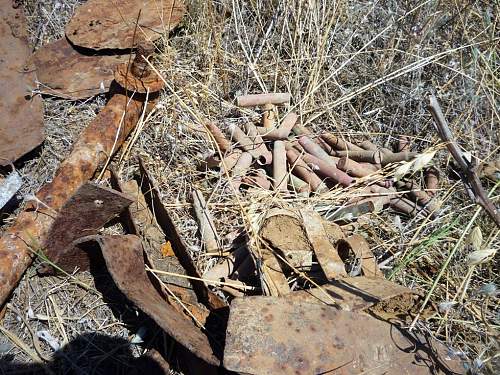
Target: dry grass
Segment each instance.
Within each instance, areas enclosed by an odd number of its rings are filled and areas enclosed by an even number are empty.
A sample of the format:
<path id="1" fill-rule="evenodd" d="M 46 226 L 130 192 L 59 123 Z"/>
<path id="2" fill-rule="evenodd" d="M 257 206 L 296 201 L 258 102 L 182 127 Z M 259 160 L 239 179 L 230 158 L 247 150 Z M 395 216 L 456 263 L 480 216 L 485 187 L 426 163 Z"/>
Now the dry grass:
<path id="1" fill-rule="evenodd" d="M 137 155 L 144 158 L 200 269 L 208 269 L 217 262 L 217 258 L 205 255 L 188 202 L 193 185 L 205 193 L 224 246 L 229 246 L 235 232 L 252 232 L 251 224 L 272 205 L 293 204 L 299 206 L 340 207 L 352 192 L 338 190 L 306 200 L 290 196 L 286 201 L 266 192 L 236 196 L 225 177 L 213 171 L 199 171 L 198 166 L 209 151 L 217 152 L 203 133 L 190 129 L 208 119 L 218 121 L 224 129 L 229 122 L 241 122 L 258 113 L 235 108 L 232 98 L 241 93 L 283 91 L 292 93 L 292 107 L 280 112 L 281 117 L 293 108 L 312 132 L 332 131 L 354 141 L 366 139 L 390 148 L 400 134 L 411 136 L 414 150 L 422 151 L 432 146 L 442 147 L 426 107 L 428 93 L 436 93 L 460 145 L 482 161 L 499 158 L 498 69 L 499 2 L 446 0 L 442 1 L 325 1 L 278 0 L 274 1 L 242 0 L 212 1 L 190 0 L 190 12 L 181 28 L 160 44 L 163 51 L 154 64 L 168 83 L 156 109 L 131 151 L 130 157 L 117 166 L 126 180 L 137 172 Z M 494 364 L 499 365 L 497 340 L 500 315 L 498 294 L 499 268 L 497 259 L 472 269 L 469 285 L 463 285 L 464 276 L 470 271 L 465 260 L 471 246 L 457 244 L 465 230 L 478 226 L 484 235 L 484 247 L 499 249 L 498 230 L 483 212 L 475 215 L 476 208 L 470 201 L 445 149 L 433 159 L 442 176 L 440 197 L 443 201 L 443 213 L 436 219 L 410 219 L 387 211 L 368 217 L 358 230 L 370 243 L 392 279 L 427 294 L 452 250 L 458 247 L 429 298 L 430 305 L 442 308 L 428 319 L 418 321 L 415 328 L 430 332 L 467 360 L 474 371 L 494 372 Z M 63 326 L 69 339 L 83 332 L 95 331 L 127 338 L 128 329 L 115 319 L 98 294 L 82 290 L 67 280 L 30 278 L 30 271 L 16 291 L 12 304 L 19 310 L 53 317 L 49 322 L 30 320 L 33 330 L 43 326 L 62 342 L 63 336 L 55 320 L 53 306 L 45 297 L 52 294 L 62 310 Z M 21 170 L 27 182 L 21 193 L 30 194 L 49 178 L 68 150 L 77 133 L 105 101 L 100 97 L 86 103 L 46 100 L 47 140 L 40 155 Z M 29 2 L 33 37 L 37 46 L 57 37 L 77 1 Z M 4 325 L 30 344 L 29 331 L 9 310 Z M 30 360 L 15 347 L 11 352 L 17 360 Z M 75 320 L 89 310 L 89 323 Z M 483 285 L 495 284 L 486 299 Z M 87 273 L 75 277 L 93 283 Z M 55 4 L 60 4 L 62 11 L 55 11 Z M 494 184 L 485 181 L 490 192 Z M 498 191 L 491 198 L 498 203 Z"/>

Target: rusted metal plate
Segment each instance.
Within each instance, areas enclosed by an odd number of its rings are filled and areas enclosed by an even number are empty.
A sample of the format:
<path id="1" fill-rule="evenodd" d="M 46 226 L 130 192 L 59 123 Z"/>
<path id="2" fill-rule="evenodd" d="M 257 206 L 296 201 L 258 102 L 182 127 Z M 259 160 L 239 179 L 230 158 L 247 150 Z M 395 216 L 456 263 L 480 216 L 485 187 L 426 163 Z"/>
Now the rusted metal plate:
<path id="1" fill-rule="evenodd" d="M 96 234 L 107 222 L 118 215 L 133 202 L 133 198 L 122 193 L 93 183 L 84 183 L 60 210 L 49 230 L 44 245 L 44 251 L 48 259 L 67 272 L 72 272 L 76 266 L 81 270 L 87 270 L 89 265 L 87 253 L 74 248 L 74 242 L 83 237 Z"/>
<path id="2" fill-rule="evenodd" d="M 48 44 L 37 50 L 33 56 L 32 60 L 36 68 L 36 74 L 37 78 L 40 83 L 40 90 L 42 93 L 56 96 L 68 99 L 84 99 L 98 94 L 107 92 L 113 79 L 114 71 L 117 66 L 121 63 L 126 63 L 129 59 L 129 55 L 85 55 L 80 53 L 73 48 L 66 38 L 63 38 L 54 42 Z"/>
<path id="3" fill-rule="evenodd" d="M 131 234 L 124 236 L 96 236 L 97 241 L 100 245 L 107 267 L 117 286 L 125 295 L 145 313 L 151 317 L 160 327 L 174 339 L 197 357 L 217 367 L 221 361 L 214 355 L 208 339 L 202 332 L 165 301 L 161 297 L 151 284 L 145 271 L 142 246 L 140 238 Z"/>
<path id="4" fill-rule="evenodd" d="M 154 216 L 150 211 L 143 195 L 136 181 L 132 180 L 126 182 L 122 182 L 114 170 L 111 168 L 111 184 L 114 188 L 135 198 L 134 203 L 128 207 L 121 213 L 120 217 L 128 233 L 136 235 L 142 238 L 144 260 L 147 266 L 152 269 L 172 272 L 178 274 L 185 275 L 186 273 L 175 256 L 162 256 L 160 246 L 165 243 L 165 235 L 158 229 L 158 225 Z M 198 321 L 204 324 L 210 312 L 201 304 L 197 302 L 197 297 L 190 285 L 188 280 L 184 278 L 176 277 L 172 275 L 156 275 L 148 274 L 149 279 L 156 291 L 170 304 L 189 319 L 195 316 Z M 187 314 L 184 307 L 189 309 L 190 315 Z M 184 306 L 179 303 L 180 298 Z M 177 297 L 172 297 L 171 292 Z"/>
<path id="5" fill-rule="evenodd" d="M 361 236 L 356 234 L 341 240 L 337 243 L 337 248 L 340 254 L 345 253 L 346 257 L 348 257 L 348 252 L 352 251 L 361 264 L 361 270 L 365 276 L 375 276 L 383 278 L 384 276 L 383 272 L 379 268 L 373 253 L 370 249 L 367 241 Z"/>
<path id="6" fill-rule="evenodd" d="M 301 210 L 301 215 L 303 220 L 303 224 L 309 240 L 320 265 L 328 280 L 336 279 L 340 277 L 346 277 L 347 275 L 344 264 L 339 255 L 336 248 L 332 244 L 322 224 L 324 219 L 317 212 L 310 210 Z"/>
<path id="7" fill-rule="evenodd" d="M 151 211 L 155 213 L 156 219 L 172 246 L 175 256 L 176 256 L 188 275 L 200 279 L 202 276 L 192 259 L 190 254 L 184 241 L 178 232 L 176 227 L 163 203 L 159 192 L 156 188 L 151 177 L 148 172 L 144 162 L 139 158 L 139 162 L 141 177 L 141 187 Z M 209 290 L 203 282 L 192 278 L 190 281 L 199 301 L 205 305 L 212 310 L 227 306 L 219 297 Z"/>
<path id="8" fill-rule="evenodd" d="M 170 31 L 180 22 L 186 10 L 184 3 L 180 0 L 125 0 L 114 2 L 102 0 L 89 0 L 79 7 L 65 29 L 67 38 L 75 45 L 98 50 L 103 49 L 123 49 L 132 48 L 135 25 L 139 12 L 141 12 L 135 42 L 140 42 L 144 40 L 153 41 L 161 37 L 163 33 Z"/>
<path id="9" fill-rule="evenodd" d="M 356 277 L 347 277 L 340 280 L 334 280 L 327 284 L 322 285 L 321 288 L 313 288 L 294 292 L 288 295 L 287 298 L 296 299 L 304 302 L 320 304 L 325 304 L 334 306 L 338 305 L 343 309 L 349 311 L 357 311 L 364 310 L 382 301 L 406 294 L 414 294 L 412 290 L 387 280 L 379 278 L 362 276 Z"/>
<path id="10" fill-rule="evenodd" d="M 121 94 L 115 94 L 95 118 L 80 135 L 74 146 L 71 153 L 60 166 L 52 182 L 44 185 L 36 195 L 37 201 L 28 203 L 23 211 L 18 216 L 14 224 L 6 230 L 0 238 L 0 306 L 4 304 L 8 296 L 32 261 L 33 253 L 32 249 L 38 249 L 44 241 L 46 233 L 54 219 L 54 215 L 74 193 L 79 187 L 93 176 L 98 167 L 117 151 L 130 132 L 135 126 L 139 117 L 142 112 L 143 102 L 137 99 L 133 99 Z M 126 107 L 126 113 L 125 118 L 121 117 Z"/>
<path id="11" fill-rule="evenodd" d="M 405 335 L 395 326 L 361 313 L 342 311 L 332 307 L 295 301 L 286 298 L 264 297 L 246 297 L 233 300 L 230 311 L 223 364 L 227 370 L 248 374 L 373 374 L 417 374 L 443 373 L 443 369 L 450 369 L 450 374 L 461 369 L 460 363 L 456 361 L 445 361 L 445 347 L 432 344 Z"/>
<path id="12" fill-rule="evenodd" d="M 31 90 L 36 90 L 35 78 L 31 68 L 26 64 L 30 53 L 26 33 L 26 23 L 21 7 L 14 9 L 11 0 L 0 0 L 0 130 L 0 166 L 8 165 L 24 155 L 42 143 L 44 139 L 42 103 L 40 96 L 32 96 Z"/>

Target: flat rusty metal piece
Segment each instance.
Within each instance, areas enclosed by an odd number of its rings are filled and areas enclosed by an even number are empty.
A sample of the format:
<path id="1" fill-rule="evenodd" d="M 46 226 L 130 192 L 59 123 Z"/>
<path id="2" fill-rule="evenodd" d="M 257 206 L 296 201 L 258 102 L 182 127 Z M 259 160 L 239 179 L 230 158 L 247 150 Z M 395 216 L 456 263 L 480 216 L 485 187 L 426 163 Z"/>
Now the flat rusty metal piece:
<path id="1" fill-rule="evenodd" d="M 184 3 L 180 0 L 124 0 L 117 2 L 110 2 L 103 0 L 89 0 L 77 8 L 75 14 L 67 25 L 65 30 L 67 38 L 75 45 L 96 50 L 105 49 L 127 49 L 132 47 L 135 25 L 139 12 L 141 12 L 135 42 L 139 43 L 144 40 L 153 41 L 161 37 L 163 33 L 168 32 L 178 25 L 186 11 Z"/>
<path id="2" fill-rule="evenodd" d="M 89 267 L 89 260 L 85 252 L 74 248 L 76 242 L 79 238 L 96 234 L 107 222 L 118 215 L 133 202 L 133 198 L 120 192 L 88 182 L 82 185 L 60 210 L 49 230 L 44 245 L 44 253 L 48 259 L 67 272 L 73 272 L 75 267 L 86 271 Z"/>
<path id="3" fill-rule="evenodd" d="M 36 89 L 35 78 L 31 68 L 26 64 L 30 54 L 28 43 L 25 18 L 21 7 L 14 9 L 11 0 L 0 0 L 0 125 L 0 166 L 5 166 L 15 161 L 41 144 L 44 140 L 42 100 L 39 95 L 32 96 L 31 91 Z"/>
<path id="4" fill-rule="evenodd" d="M 131 301 L 154 320 L 160 327 L 174 339 L 197 357 L 212 365 L 218 366 L 221 361 L 214 355 L 208 339 L 194 324 L 190 322 L 163 299 L 150 282 L 145 270 L 143 256 L 143 250 L 140 238 L 133 235 L 123 236 L 95 236 L 101 248 L 107 267 L 117 286 L 127 297 Z"/>
<path id="5" fill-rule="evenodd" d="M 94 119 L 79 136 L 70 154 L 62 163 L 52 181 L 44 185 L 36 195 L 36 200 L 27 203 L 24 209 L 18 216 L 14 224 L 4 231 L 0 239 L 0 307 L 4 304 L 9 295 L 27 268 L 32 262 L 34 254 L 33 249 L 39 249 L 54 219 L 54 215 L 83 183 L 91 179 L 97 169 L 110 157 L 117 151 L 127 136 L 135 126 L 143 109 L 143 101 L 116 93 Z M 147 105 L 146 112 L 151 107 Z"/>
<path id="6" fill-rule="evenodd" d="M 305 302 L 325 305 L 340 306 L 343 310 L 350 311 L 360 311 L 365 310 L 380 302 L 388 300 L 406 294 L 415 294 L 412 290 L 400 285 L 384 279 L 372 277 L 360 276 L 355 277 L 348 277 L 338 280 L 334 280 L 327 284 L 321 285 L 321 288 L 313 288 L 294 292 L 288 295 L 287 298 L 299 300 Z"/>
<path id="7" fill-rule="evenodd" d="M 316 255 L 318 262 L 326 276 L 328 280 L 337 279 L 340 277 L 346 277 L 347 275 L 344 264 L 339 255 L 336 248 L 332 244 L 322 224 L 324 219 L 316 212 L 311 210 L 301 210 L 301 215 L 303 220 L 303 224 L 309 240 Z"/>
<path id="8" fill-rule="evenodd" d="M 107 92 L 114 77 L 114 71 L 119 64 L 126 63 L 129 59 L 129 55 L 85 55 L 80 53 L 68 42 L 66 38 L 61 39 L 45 45 L 34 53 L 32 60 L 36 68 L 36 74 L 37 78 L 40 83 L 40 92 L 46 94 L 69 99 L 84 99 L 98 94 Z"/>
<path id="9" fill-rule="evenodd" d="M 163 204 L 159 192 L 153 183 L 153 180 L 149 174 L 143 160 L 139 158 L 139 164 L 141 176 L 142 190 L 150 209 L 155 215 L 157 221 L 166 237 L 170 242 L 175 255 L 185 270 L 188 276 L 196 277 L 199 280 L 193 279 L 190 280 L 191 285 L 198 298 L 198 301 L 202 303 L 211 310 L 216 310 L 227 305 L 201 281 L 202 275 L 196 266 L 190 254 L 184 241 L 180 235 L 168 211 Z"/>
<path id="10" fill-rule="evenodd" d="M 223 364 L 226 369 L 240 373 L 265 375 L 270 374 L 395 374 L 417 375 L 444 373 L 446 368 L 451 373 L 465 373 L 459 362 L 445 359 L 446 353 L 445 347 L 436 342 L 420 340 L 402 332 L 395 326 L 361 313 L 342 311 L 332 307 L 295 301 L 286 298 L 266 297 L 256 297 L 236 298 L 231 305 Z"/>
<path id="11" fill-rule="evenodd" d="M 115 71 L 114 75 L 114 79 L 124 88 L 126 88 L 131 91 L 135 91 L 141 93 L 153 92 L 157 92 L 161 90 L 164 86 L 164 82 L 160 76 L 154 72 L 151 73 L 142 77 L 136 77 L 130 74 L 127 62 L 119 65 Z"/>

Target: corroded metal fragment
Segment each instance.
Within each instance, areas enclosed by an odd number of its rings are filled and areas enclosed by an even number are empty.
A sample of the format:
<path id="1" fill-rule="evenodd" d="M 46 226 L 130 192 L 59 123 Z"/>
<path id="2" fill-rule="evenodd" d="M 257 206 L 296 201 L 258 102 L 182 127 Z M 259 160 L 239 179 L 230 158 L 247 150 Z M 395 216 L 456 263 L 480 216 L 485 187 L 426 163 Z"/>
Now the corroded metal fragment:
<path id="1" fill-rule="evenodd" d="M 30 54 L 27 38 L 25 18 L 21 8 L 13 9 L 11 0 L 0 0 L 0 125 L 0 166 L 4 166 L 15 161 L 42 143 L 44 139 L 42 108 L 42 101 L 39 95 L 32 96 L 31 90 L 35 90 L 35 78 L 31 68 L 26 64 Z"/>
<path id="2" fill-rule="evenodd" d="M 210 364 L 218 366 L 220 362 L 213 352 L 207 337 L 192 323 L 187 320 L 161 297 L 151 284 L 145 271 L 142 245 L 139 237 L 132 235 L 124 236 L 100 236 L 96 237 L 102 251 L 107 267 L 117 286 L 128 298 L 155 321 L 165 332 L 196 356 Z"/>
<path id="3" fill-rule="evenodd" d="M 126 63 L 129 59 L 129 55 L 85 55 L 80 53 L 68 42 L 66 37 L 46 45 L 36 51 L 32 58 L 36 69 L 37 80 L 41 83 L 40 90 L 43 93 L 69 99 L 83 99 L 98 94 L 107 92 L 113 79 L 114 70 L 121 63 Z"/>
<path id="4" fill-rule="evenodd" d="M 143 102 L 120 94 L 115 94 L 108 103 L 82 133 L 76 142 L 71 153 L 61 165 L 52 181 L 42 187 L 36 195 L 37 199 L 27 204 L 24 211 L 19 214 L 14 224 L 6 230 L 0 238 L 0 307 L 4 303 L 26 269 L 31 264 L 34 253 L 40 250 L 55 216 L 64 204 L 82 184 L 89 180 L 94 174 L 98 167 L 117 151 L 130 132 L 135 126 L 142 111 Z M 126 108 L 126 116 L 122 116 Z"/>
<path id="5" fill-rule="evenodd" d="M 140 11 L 140 17 L 135 42 L 153 41 L 161 37 L 163 33 L 170 31 L 180 22 L 186 10 L 184 3 L 180 0 L 124 0 L 117 2 L 112 2 L 100 0 L 89 0 L 79 7 L 66 27 L 66 36 L 74 45 L 98 50 L 103 49 L 124 49 L 132 47 L 136 21 Z"/>
<path id="6" fill-rule="evenodd" d="M 133 198 L 114 190 L 91 183 L 84 183 L 60 210 L 49 231 L 45 241 L 44 252 L 48 259 L 67 272 L 72 272 L 76 266 L 81 270 L 86 270 L 89 266 L 89 259 L 86 252 L 74 248 L 75 241 L 83 237 L 96 234 L 100 228 L 110 220 L 115 217 L 133 202 Z"/>
<path id="7" fill-rule="evenodd" d="M 263 297 L 236 298 L 231 305 L 224 356 L 224 367 L 231 371 L 248 374 L 359 374 L 363 373 L 378 374 L 397 374 L 464 373 L 463 369 L 458 361 L 446 361 L 446 349 L 436 342 L 412 337 L 390 324 L 361 313 L 342 311 L 332 307 L 295 301 L 287 298 Z"/>

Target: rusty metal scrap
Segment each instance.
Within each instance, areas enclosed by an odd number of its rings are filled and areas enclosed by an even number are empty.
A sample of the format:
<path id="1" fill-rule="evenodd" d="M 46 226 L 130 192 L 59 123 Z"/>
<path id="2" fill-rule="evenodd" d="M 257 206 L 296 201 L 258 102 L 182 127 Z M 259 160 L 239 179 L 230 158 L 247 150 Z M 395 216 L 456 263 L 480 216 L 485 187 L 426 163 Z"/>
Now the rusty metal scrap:
<path id="1" fill-rule="evenodd" d="M 348 311 L 360 311 L 365 310 L 375 305 L 380 302 L 389 300 L 402 295 L 415 294 L 412 290 L 387 280 L 377 277 L 357 276 L 355 277 L 348 277 L 338 280 L 332 280 L 327 284 L 321 285 L 321 288 L 313 288 L 294 292 L 288 295 L 287 298 L 296 299 L 310 303 L 325 304 L 334 306 L 337 305 Z"/>
<path id="2" fill-rule="evenodd" d="M 446 360 L 446 349 L 434 341 L 412 337 L 390 324 L 361 313 L 342 311 L 332 307 L 291 300 L 287 298 L 263 297 L 247 297 L 233 299 L 229 318 L 223 364 L 226 369 L 240 373 L 251 374 L 358 374 L 362 373 L 379 374 L 417 374 L 465 372 L 458 361 Z"/>
<path id="3" fill-rule="evenodd" d="M 189 280 L 198 298 L 198 300 L 211 310 L 214 310 L 226 306 L 226 304 L 206 286 L 203 282 L 199 280 L 202 276 L 191 256 L 184 241 L 180 235 L 169 213 L 163 204 L 159 193 L 152 180 L 142 159 L 139 159 L 139 163 L 142 183 L 141 187 L 147 202 L 151 205 L 151 211 L 155 213 L 156 219 L 161 228 L 170 242 L 175 255 L 189 276 L 196 278 Z"/>
<path id="4" fill-rule="evenodd" d="M 347 276 L 345 266 L 336 249 L 331 243 L 327 234 L 322 224 L 323 218 L 317 212 L 309 210 L 302 210 L 301 213 L 303 224 L 309 240 L 315 253 L 319 263 L 328 280 L 337 279 L 337 278 Z"/>
<path id="5" fill-rule="evenodd" d="M 113 79 L 113 75 L 116 68 L 119 64 L 127 62 L 129 58 L 129 54 L 121 55 L 86 55 L 79 52 L 68 42 L 66 37 L 46 45 L 36 51 L 32 58 L 34 64 L 36 68 L 36 75 L 38 80 L 41 84 L 39 92 L 68 99 L 84 99 L 98 94 L 107 92 Z"/>
<path id="6" fill-rule="evenodd" d="M 84 183 L 63 206 L 59 211 L 47 234 L 43 247 L 45 256 L 59 267 L 68 272 L 73 272 L 75 267 L 84 270 L 89 269 L 89 259 L 86 252 L 80 251 L 74 248 L 76 241 L 82 237 L 96 234 L 100 228 L 133 202 L 133 198 L 114 190 L 91 183 Z"/>
<path id="7" fill-rule="evenodd" d="M 33 95 L 31 91 L 36 90 L 35 79 L 32 68 L 26 64 L 30 54 L 26 30 L 26 23 L 22 8 L 13 9 L 11 0 L 0 0 L 0 54 L 1 58 L 0 69 L 0 120 L 0 166 L 5 166 L 15 161 L 41 144 L 44 139 L 42 101 L 39 95 Z"/>
<path id="8" fill-rule="evenodd" d="M 119 289 L 134 303 L 154 320 L 165 332 L 196 356 L 210 364 L 217 366 L 221 363 L 214 354 L 207 337 L 192 323 L 187 320 L 161 297 L 151 284 L 144 267 L 142 243 L 139 237 L 132 235 L 124 236 L 97 236 L 96 239 L 100 246 L 108 269 Z"/>
<path id="9" fill-rule="evenodd" d="M 28 203 L 23 212 L 19 214 L 15 223 L 5 231 L 0 240 L 0 306 L 4 304 L 8 296 L 32 261 L 33 254 L 40 249 L 46 237 L 47 232 L 53 222 L 54 216 L 81 185 L 90 179 L 101 164 L 105 163 L 119 148 L 127 136 L 135 126 L 142 112 L 143 106 L 142 97 L 135 96 L 131 97 L 116 92 L 105 106 L 81 134 L 75 143 L 70 154 L 61 165 L 52 181 L 42 187 L 36 195 L 36 199 Z"/>
<path id="10" fill-rule="evenodd" d="M 129 49 L 133 43 L 134 31 L 137 18 L 140 11 L 140 17 L 135 42 L 154 41 L 178 25 L 187 10 L 181 0 L 163 0 L 159 2 L 154 0 L 124 0 L 117 2 L 111 2 L 100 0 L 89 0 L 76 9 L 75 14 L 67 25 L 65 30 L 67 38 L 75 45 L 96 50 L 107 49 Z"/>

